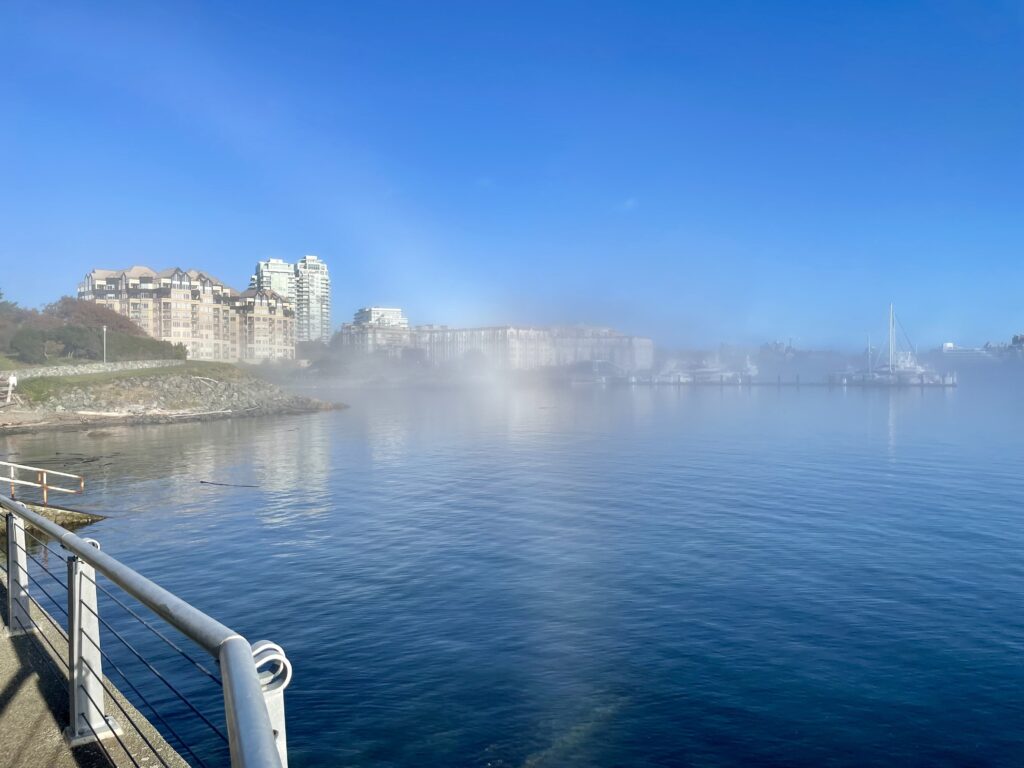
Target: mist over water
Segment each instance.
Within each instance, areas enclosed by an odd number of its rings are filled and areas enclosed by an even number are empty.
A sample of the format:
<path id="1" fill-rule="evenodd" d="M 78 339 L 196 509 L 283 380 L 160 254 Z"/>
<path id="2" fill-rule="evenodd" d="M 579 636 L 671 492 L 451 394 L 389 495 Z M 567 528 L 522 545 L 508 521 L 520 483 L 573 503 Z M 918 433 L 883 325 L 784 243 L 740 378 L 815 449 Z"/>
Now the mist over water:
<path id="1" fill-rule="evenodd" d="M 89 530 L 105 549 L 254 640 L 267 636 L 284 646 L 296 669 L 287 697 L 290 765 L 791 765 L 1018 765 L 1024 759 L 1023 702 L 1024 482 L 1019 471 L 1022 417 L 1016 386 L 963 384 L 948 390 L 828 390 L 824 388 L 484 387 L 378 390 L 316 390 L 353 405 L 346 411 L 302 417 L 111 430 L 108 435 L 54 434 L 0 439 L 0 452 L 27 462 L 59 453 L 87 476 L 86 506 L 112 515 Z M 252 489 L 200 486 L 200 480 L 257 485 Z M 177 725 L 201 739 L 188 717 Z M 102 460 L 77 465 L 75 454 Z"/>

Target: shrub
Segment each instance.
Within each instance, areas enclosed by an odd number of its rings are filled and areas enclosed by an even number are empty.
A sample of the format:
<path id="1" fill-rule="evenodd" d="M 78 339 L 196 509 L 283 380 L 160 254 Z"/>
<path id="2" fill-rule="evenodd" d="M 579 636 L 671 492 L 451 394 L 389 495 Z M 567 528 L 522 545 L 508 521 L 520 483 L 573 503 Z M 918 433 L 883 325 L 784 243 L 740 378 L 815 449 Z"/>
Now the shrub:
<path id="1" fill-rule="evenodd" d="M 46 361 L 45 349 L 46 337 L 45 333 L 37 329 L 26 327 L 20 327 L 13 335 L 9 343 L 11 350 L 25 363 L 41 363 Z"/>

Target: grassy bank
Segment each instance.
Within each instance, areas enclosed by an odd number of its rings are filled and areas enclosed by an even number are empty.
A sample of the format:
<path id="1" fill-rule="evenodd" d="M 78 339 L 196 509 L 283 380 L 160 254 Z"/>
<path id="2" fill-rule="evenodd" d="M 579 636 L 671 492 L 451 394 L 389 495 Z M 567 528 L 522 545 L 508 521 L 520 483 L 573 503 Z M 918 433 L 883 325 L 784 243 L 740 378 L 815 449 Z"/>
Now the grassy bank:
<path id="1" fill-rule="evenodd" d="M 25 379 L 18 384 L 17 393 L 34 403 L 41 403 L 71 390 L 121 382 L 141 382 L 147 379 L 161 378 L 169 376 L 195 376 L 222 382 L 236 382 L 255 378 L 253 375 L 231 364 L 210 362 L 189 361 L 182 365 L 136 370 L 35 378 Z"/>

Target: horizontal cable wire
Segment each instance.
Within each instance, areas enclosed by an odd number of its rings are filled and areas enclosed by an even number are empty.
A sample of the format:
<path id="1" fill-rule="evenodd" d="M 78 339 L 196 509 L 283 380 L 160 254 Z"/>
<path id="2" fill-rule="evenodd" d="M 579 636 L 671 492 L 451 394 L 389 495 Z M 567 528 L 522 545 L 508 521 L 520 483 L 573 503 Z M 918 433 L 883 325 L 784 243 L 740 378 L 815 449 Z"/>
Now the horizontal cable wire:
<path id="1" fill-rule="evenodd" d="M 195 759 L 202 768 L 206 768 L 206 764 L 189 746 L 182 738 L 159 713 L 156 709 L 142 694 L 126 675 L 87 633 L 82 633 L 95 646 L 102 656 L 119 674 L 137 695 L 180 743 L 183 748 Z M 163 765 L 169 768 L 167 764 L 143 733 L 138 725 L 127 712 L 101 678 L 84 657 L 82 661 L 99 680 L 104 689 Z M 30 618 L 30 622 L 55 655 L 70 672 L 70 667 L 56 647 L 50 642 L 42 628 L 35 620 Z M 64 631 L 33 596 L 29 594 L 29 598 L 66 640 Z M 24 632 L 28 630 L 17 616 L 15 617 Z M 103 711 L 98 705 L 97 710 Z"/>
<path id="2" fill-rule="evenodd" d="M 29 527 L 25 526 L 25 535 L 30 538 L 31 538 L 58 559 L 66 562 L 67 558 L 49 547 L 47 542 L 37 537 L 29 532 Z"/>
<path id="3" fill-rule="evenodd" d="M 38 565 L 39 565 L 41 569 L 49 575 L 61 586 L 67 589 L 67 585 L 63 582 L 51 571 L 15 540 L 15 545 Z"/>
<path id="4" fill-rule="evenodd" d="M 183 703 L 223 741 L 227 743 L 228 739 L 218 726 L 213 723 L 199 710 L 158 670 L 143 658 L 139 651 L 87 604 L 83 603 L 105 628 L 110 632 Z M 170 647 L 218 685 L 222 686 L 222 680 L 97 581 L 86 576 L 95 586 Z M 202 768 L 206 768 L 206 764 L 194 751 L 132 682 L 124 671 L 89 637 L 101 654 L 145 705 L 179 743 Z M 167 764 L 99 677 L 97 675 L 108 694 L 163 765 Z M 67 585 L 39 560 L 15 540 L 15 544 L 45 572 L 55 581 L 67 590 Z M 64 557 L 26 529 L 25 534 L 59 561 L 68 562 L 75 554 Z M 60 634 L 66 638 L 66 632 L 49 614 L 39 601 L 27 595 Z M 67 612 L 42 584 L 23 568 L 29 578 L 66 616 Z M 67 667 L 67 663 L 36 622 L 32 621 L 55 656 Z M 125 753 L 135 766 L 140 766 L 118 736 L 114 734 Z M 97 737 L 97 742 L 113 765 L 113 760 L 103 741 Z M 86 721 L 95 738 L 96 734 L 90 723 Z M 95 702 L 87 690 L 86 694 L 95 706 Z M 10 568 L 0 567 L 7 574 Z"/>
<path id="5" fill-rule="evenodd" d="M 118 666 L 93 638 L 87 634 L 85 635 L 99 652 L 104 660 L 115 670 L 138 697 L 150 710 L 153 714 L 168 730 L 185 750 L 204 768 L 206 764 L 191 748 L 158 711 L 155 707 L 130 680 L 125 672 Z"/>
<path id="6" fill-rule="evenodd" d="M 23 571 L 30 581 L 38 587 L 53 603 L 65 616 L 67 616 L 67 612 L 66 608 L 62 607 L 58 601 L 31 575 L 27 568 L 19 566 L 19 569 Z M 42 606 L 36 601 L 37 605 L 42 609 Z M 29 597 L 34 600 L 30 595 Z"/>
<path id="7" fill-rule="evenodd" d="M 30 618 L 30 622 L 38 631 L 40 636 L 47 644 L 53 652 L 56 657 L 61 660 L 65 667 L 68 667 L 67 661 L 63 659 L 60 653 L 46 636 L 42 629 L 35 621 Z M 18 616 L 13 618 L 17 621 L 23 632 L 28 632 L 28 630 Z"/>
<path id="8" fill-rule="evenodd" d="M 57 623 L 55 619 L 47 612 L 43 605 L 30 594 L 28 594 L 29 599 L 34 603 L 43 615 L 59 633 L 63 639 L 67 640 L 67 634 L 63 627 Z"/>
<path id="9" fill-rule="evenodd" d="M 111 732 L 125 753 L 136 768 L 140 768 L 140 764 L 135 759 L 133 755 L 129 751 L 121 738 L 113 728 Z M 98 712 L 104 713 L 104 708 L 95 702 L 91 694 L 86 687 L 79 684 L 78 686 L 79 690 L 83 691 Z M 107 754 L 108 759 L 111 759 L 110 756 L 98 735 L 89 721 L 84 715 L 80 715 L 85 721 L 90 731 Z"/>
<path id="10" fill-rule="evenodd" d="M 110 591 L 97 581 L 86 576 L 95 586 L 153 633 L 159 637 L 168 645 L 218 685 L 222 685 L 221 679 L 156 628 Z M 57 582 L 66 588 L 68 587 L 39 561 L 24 548 L 17 545 Z M 60 560 L 67 563 L 67 558 L 62 557 L 47 546 L 44 542 L 33 536 L 32 538 Z"/>
<path id="11" fill-rule="evenodd" d="M 167 768 L 169 768 L 168 764 L 159 753 L 137 724 L 107 685 L 102 676 L 97 673 L 83 656 L 82 661 L 89 670 L 99 681 L 103 689 L 111 700 L 115 703 L 126 719 L 134 728 L 139 735 L 161 763 Z M 98 711 L 105 712 L 102 708 L 97 707 Z M 89 700 L 92 701 L 91 695 Z"/>
<path id="12" fill-rule="evenodd" d="M 165 676 L 143 657 L 139 651 L 119 633 L 94 610 L 83 602 L 83 606 L 89 609 L 101 624 L 135 655 L 138 660 L 147 668 L 198 717 L 227 744 L 227 736 L 185 697 Z"/>
<path id="13" fill-rule="evenodd" d="M 110 591 L 97 581 L 86 576 L 95 586 L 153 633 L 159 637 L 168 645 L 217 684 L 222 685 L 221 679 L 209 670 L 156 628 Z"/>
<path id="14" fill-rule="evenodd" d="M 99 746 L 107 760 L 108 764 L 114 768 L 116 768 L 116 763 L 106 746 L 99 737 L 89 721 L 86 719 L 86 724 L 95 739 L 95 743 Z M 134 764 L 138 767 L 138 763 Z M 129 754 L 129 759 L 132 759 Z"/>
<path id="15" fill-rule="evenodd" d="M 126 683 L 149 709 L 153 714 L 169 731 L 180 744 L 197 762 L 202 768 L 206 768 L 206 764 L 191 748 L 184 740 L 163 717 L 159 713 L 154 705 L 148 701 L 128 677 L 126 673 L 117 666 L 110 657 L 88 634 L 84 634 L 97 649 L 105 660 L 116 670 Z M 66 632 L 49 613 L 46 609 L 30 592 L 27 596 L 38 608 L 42 614 L 60 634 L 65 640 L 67 639 Z M 43 592 L 61 611 L 67 617 L 67 612 L 45 588 L 38 580 L 34 578 L 27 568 L 18 567 L 25 572 L 31 582 Z M 143 660 L 141 656 L 115 631 L 90 608 L 86 603 L 82 604 L 87 608 L 103 623 L 106 628 L 112 632 L 136 654 L 158 677 L 162 677 L 153 667 Z M 165 684 L 167 684 L 184 702 L 220 736 L 223 738 L 223 734 L 183 697 L 183 695 L 171 686 L 169 682 L 164 679 Z M 48 639 L 40 626 L 32 619 L 32 623 L 57 657 L 61 660 L 66 668 L 68 665 L 54 645 Z M 132 724 L 146 742 L 165 766 L 168 765 L 159 755 L 139 729 L 137 725 L 132 720 Z M 44 566 L 22 547 L 18 546 L 42 568 L 53 576 Z M 108 689 L 108 693 L 121 710 L 124 711 L 120 704 Z M 175 648 L 180 653 L 188 658 L 187 654 L 177 648 L 167 639 L 168 644 Z M 18 623 L 22 625 L 22 630 L 26 629 L 19 619 Z M 201 665 L 193 661 L 196 666 L 202 669 Z M 131 721 L 129 715 L 125 712 L 125 717 Z M 120 603 L 112 594 L 111 597 Z M 103 589 L 101 585 L 95 584 L 101 589 Z M 108 590 L 102 590 L 109 595 Z M 144 624 L 146 623 L 140 618 L 139 620 Z M 88 662 L 83 659 L 83 661 L 88 666 Z M 128 610 L 131 611 L 127 606 L 123 606 Z M 219 683 L 220 681 L 214 678 Z"/>

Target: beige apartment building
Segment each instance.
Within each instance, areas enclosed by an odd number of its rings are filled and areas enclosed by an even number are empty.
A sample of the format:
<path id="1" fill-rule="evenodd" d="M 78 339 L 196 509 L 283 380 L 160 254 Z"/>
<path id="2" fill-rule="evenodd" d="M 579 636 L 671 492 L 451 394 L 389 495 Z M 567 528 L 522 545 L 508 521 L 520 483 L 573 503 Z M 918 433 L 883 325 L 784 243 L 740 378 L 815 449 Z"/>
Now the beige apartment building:
<path id="1" fill-rule="evenodd" d="M 126 316 L 152 337 L 185 346 L 190 359 L 226 362 L 294 358 L 295 328 L 294 312 L 285 300 L 270 290 L 250 290 L 240 294 L 205 272 L 175 268 L 157 271 L 141 265 L 122 270 L 94 270 L 86 275 L 78 290 L 78 299 L 93 301 Z"/>

